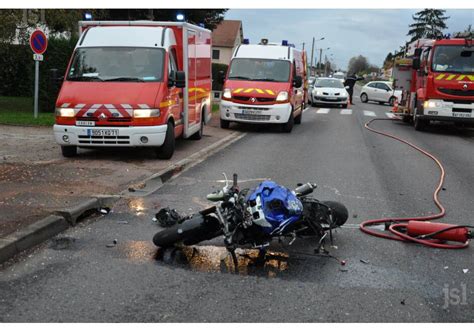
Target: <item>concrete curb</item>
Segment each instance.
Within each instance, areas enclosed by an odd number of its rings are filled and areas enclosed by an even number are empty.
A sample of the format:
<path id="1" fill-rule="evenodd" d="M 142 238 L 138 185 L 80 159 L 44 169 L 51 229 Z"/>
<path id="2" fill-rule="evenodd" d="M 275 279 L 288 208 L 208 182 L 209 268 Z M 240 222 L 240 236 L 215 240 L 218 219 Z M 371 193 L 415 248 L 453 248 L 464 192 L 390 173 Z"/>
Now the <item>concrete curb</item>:
<path id="1" fill-rule="evenodd" d="M 99 195 L 91 198 L 73 207 L 61 209 L 56 211 L 51 215 L 5 237 L 0 237 L 0 264 L 11 258 L 22 251 L 29 249 L 45 241 L 72 226 L 75 226 L 80 218 L 89 211 L 96 210 L 102 207 L 109 207 L 118 200 L 123 197 L 138 196 L 145 196 L 150 194 L 157 190 L 166 182 L 174 178 L 183 171 L 199 163 L 209 156 L 217 152 L 235 142 L 245 136 L 245 133 L 233 133 L 219 141 L 214 143 L 156 174 L 150 177 L 145 180 L 145 186 L 146 190 L 137 190 L 134 192 L 125 191 L 118 195 Z"/>
<path id="2" fill-rule="evenodd" d="M 143 197 L 151 194 L 161 188 L 163 184 L 174 178 L 184 171 L 201 162 L 206 158 L 216 153 L 244 137 L 247 133 L 242 133 L 234 132 L 226 137 L 181 160 L 165 169 L 149 177 L 142 181 L 145 185 L 142 189 L 136 189 L 133 191 L 125 190 L 120 194 L 124 197 Z M 134 184 L 129 187 L 134 187 Z"/>
<path id="3" fill-rule="evenodd" d="M 0 264 L 17 254 L 38 244 L 67 229 L 70 226 L 64 217 L 55 215 L 51 215 L 30 225 L 23 229 L 10 234 L 6 237 L 0 238 Z"/>

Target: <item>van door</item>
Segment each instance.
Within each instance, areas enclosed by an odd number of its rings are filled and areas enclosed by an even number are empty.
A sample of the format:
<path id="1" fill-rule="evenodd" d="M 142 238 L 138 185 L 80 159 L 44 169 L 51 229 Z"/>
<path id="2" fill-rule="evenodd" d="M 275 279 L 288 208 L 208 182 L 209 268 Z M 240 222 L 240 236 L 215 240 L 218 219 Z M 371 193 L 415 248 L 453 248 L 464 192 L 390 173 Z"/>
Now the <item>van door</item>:
<path id="1" fill-rule="evenodd" d="M 197 105 L 196 96 L 197 92 L 196 79 L 196 31 L 188 30 L 188 92 L 188 113 L 189 125 L 192 125 L 196 123 L 196 111 Z"/>

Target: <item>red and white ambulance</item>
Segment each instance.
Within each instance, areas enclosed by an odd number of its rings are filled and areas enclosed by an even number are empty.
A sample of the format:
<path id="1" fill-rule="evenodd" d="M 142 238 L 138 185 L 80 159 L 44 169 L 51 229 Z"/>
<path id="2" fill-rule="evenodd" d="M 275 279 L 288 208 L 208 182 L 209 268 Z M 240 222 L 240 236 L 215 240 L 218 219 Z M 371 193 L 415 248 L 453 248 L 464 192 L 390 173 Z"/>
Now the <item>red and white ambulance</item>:
<path id="1" fill-rule="evenodd" d="M 53 133 L 65 157 L 76 156 L 78 147 L 153 147 L 159 158 L 168 159 L 172 157 L 175 146 L 175 139 L 179 137 L 201 139 L 204 123 L 210 120 L 211 112 L 211 32 L 201 27 L 182 22 L 122 21 L 79 21 L 81 35 L 70 61 L 56 104 L 56 122 Z"/>
<path id="2" fill-rule="evenodd" d="M 263 39 L 258 45 L 249 45 L 247 40 L 235 50 L 225 79 L 220 106 L 221 128 L 228 128 L 231 122 L 262 123 L 274 123 L 282 125 L 282 131 L 291 132 L 294 124 L 300 124 L 305 105 L 307 90 L 303 84 L 306 80 L 306 53 L 296 49 L 286 41 L 279 43 L 269 43 L 267 39 Z"/>

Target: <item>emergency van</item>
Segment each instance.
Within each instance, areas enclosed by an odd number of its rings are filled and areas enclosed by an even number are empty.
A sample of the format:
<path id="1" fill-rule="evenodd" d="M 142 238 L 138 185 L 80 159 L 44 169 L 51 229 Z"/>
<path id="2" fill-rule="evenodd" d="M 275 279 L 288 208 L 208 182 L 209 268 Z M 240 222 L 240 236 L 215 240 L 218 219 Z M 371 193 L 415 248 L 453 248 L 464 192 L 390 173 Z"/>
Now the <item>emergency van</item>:
<path id="1" fill-rule="evenodd" d="M 258 44 L 248 44 L 248 40 L 235 49 L 225 78 L 220 105 L 220 124 L 222 128 L 229 128 L 230 122 L 261 123 L 272 123 L 281 124 L 283 132 L 291 132 L 294 124 L 300 124 L 305 104 L 307 90 L 303 84 L 306 80 L 306 56 L 304 51 L 297 50 L 285 40 L 280 44 L 270 43 L 265 38 Z"/>
<path id="2" fill-rule="evenodd" d="M 80 36 L 71 59 L 56 102 L 56 123 L 54 127 L 55 140 L 60 146 L 65 157 L 76 156 L 77 148 L 106 147 L 152 147 L 160 159 L 168 159 L 172 157 L 175 147 L 175 139 L 179 137 L 201 139 L 204 125 L 211 118 L 211 32 L 201 27 L 181 22 L 123 21 L 79 21 Z"/>
<path id="3" fill-rule="evenodd" d="M 402 90 L 402 96 L 398 107 L 394 112 L 402 117 L 405 122 L 413 121 L 415 130 L 424 130 L 433 121 L 453 122 L 459 124 L 474 124 L 474 44 L 471 34 L 463 38 L 462 34 L 458 34 L 455 39 L 447 37 L 435 40 L 431 39 L 419 39 L 408 45 L 406 54 L 404 58 L 396 59 L 394 68 L 392 73 L 396 88 Z"/>

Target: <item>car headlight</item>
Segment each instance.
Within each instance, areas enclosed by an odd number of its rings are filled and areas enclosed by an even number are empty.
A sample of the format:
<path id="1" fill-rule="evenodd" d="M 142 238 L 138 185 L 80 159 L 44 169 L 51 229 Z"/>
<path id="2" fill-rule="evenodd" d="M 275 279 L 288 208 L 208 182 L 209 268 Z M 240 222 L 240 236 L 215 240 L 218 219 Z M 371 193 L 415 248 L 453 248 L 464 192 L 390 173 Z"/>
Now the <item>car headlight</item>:
<path id="1" fill-rule="evenodd" d="M 136 118 L 141 118 L 158 117 L 160 116 L 160 112 L 159 109 L 134 109 L 133 112 L 133 117 Z"/>
<path id="2" fill-rule="evenodd" d="M 223 98 L 226 99 L 230 99 L 232 98 L 232 94 L 231 89 L 227 88 L 225 90 L 224 88 L 223 94 Z"/>
<path id="3" fill-rule="evenodd" d="M 55 114 L 56 116 L 65 117 L 73 117 L 75 116 L 75 112 L 73 108 L 56 108 L 55 110 Z"/>
<path id="4" fill-rule="evenodd" d="M 436 108 L 441 107 L 443 106 L 442 101 L 438 100 L 428 100 L 423 103 L 424 108 Z"/>
<path id="5" fill-rule="evenodd" d="M 319 90 L 314 89 L 316 90 L 313 91 L 313 95 L 314 94 L 318 96 L 322 96 L 323 94 L 323 92 Z"/>
<path id="6" fill-rule="evenodd" d="M 282 92 L 279 92 L 278 97 L 277 95 L 276 101 L 281 101 L 279 102 L 287 101 L 288 99 L 288 92 L 284 91 L 280 91 Z"/>

